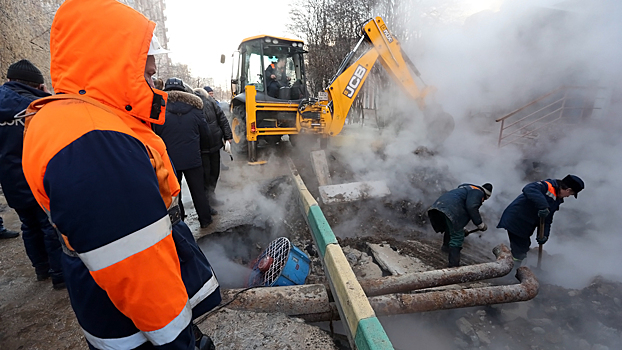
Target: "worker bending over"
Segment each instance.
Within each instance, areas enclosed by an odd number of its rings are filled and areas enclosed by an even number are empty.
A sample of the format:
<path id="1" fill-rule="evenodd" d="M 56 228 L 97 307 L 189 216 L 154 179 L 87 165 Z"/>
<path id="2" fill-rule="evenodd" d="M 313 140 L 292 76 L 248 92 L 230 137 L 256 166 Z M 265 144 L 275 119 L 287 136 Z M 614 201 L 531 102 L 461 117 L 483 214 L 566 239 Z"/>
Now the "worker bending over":
<path id="1" fill-rule="evenodd" d="M 470 220 L 481 231 L 487 231 L 487 226 L 483 221 L 479 212 L 479 209 L 485 200 L 490 198 L 493 186 L 489 183 L 480 186 L 469 184 L 462 184 L 457 188 L 447 192 L 440 196 L 434 203 L 428 211 L 428 215 L 432 226 L 435 231 L 444 233 L 441 250 L 448 253 L 448 267 L 456 267 L 460 265 L 460 253 L 464 239 L 468 235 L 464 228 Z"/>

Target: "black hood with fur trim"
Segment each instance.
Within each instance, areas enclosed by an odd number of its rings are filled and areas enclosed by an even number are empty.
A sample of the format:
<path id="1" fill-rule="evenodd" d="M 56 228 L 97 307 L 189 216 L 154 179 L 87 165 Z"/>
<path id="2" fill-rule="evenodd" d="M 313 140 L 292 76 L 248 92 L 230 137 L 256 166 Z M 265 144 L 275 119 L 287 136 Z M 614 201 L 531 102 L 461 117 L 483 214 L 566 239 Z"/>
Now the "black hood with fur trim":
<path id="1" fill-rule="evenodd" d="M 168 103 L 166 110 L 177 114 L 185 114 L 189 112 L 192 108 L 203 109 L 203 102 L 198 96 L 186 92 L 178 91 L 168 91 L 169 98 Z"/>
<path id="2" fill-rule="evenodd" d="M 171 159 L 176 170 L 185 170 L 201 166 L 201 145 L 209 141 L 209 132 L 207 123 L 203 115 L 203 103 L 201 99 L 193 94 L 180 91 L 168 91 L 168 100 L 166 108 L 166 116 L 164 125 L 155 125 L 153 129 L 164 141 L 167 147 L 167 151 Z"/>

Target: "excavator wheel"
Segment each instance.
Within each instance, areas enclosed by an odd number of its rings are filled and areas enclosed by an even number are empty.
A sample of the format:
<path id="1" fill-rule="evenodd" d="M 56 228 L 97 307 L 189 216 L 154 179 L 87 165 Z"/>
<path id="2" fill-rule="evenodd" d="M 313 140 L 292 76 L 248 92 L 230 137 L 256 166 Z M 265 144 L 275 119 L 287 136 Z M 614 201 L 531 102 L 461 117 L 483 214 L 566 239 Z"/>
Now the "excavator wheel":
<path id="1" fill-rule="evenodd" d="M 233 137 L 233 141 L 232 147 L 234 152 L 242 154 L 247 152 L 246 125 L 246 121 L 245 106 L 239 105 L 234 107 L 232 116 L 230 124 L 231 126 Z"/>
<path id="2" fill-rule="evenodd" d="M 255 163 L 257 160 L 256 149 L 257 145 L 257 141 L 248 141 L 246 135 L 246 114 L 244 105 L 236 105 L 233 110 L 233 114 L 231 122 L 231 126 L 233 135 L 233 142 L 232 147 L 235 152 L 241 154 L 247 153 L 249 163 Z"/>

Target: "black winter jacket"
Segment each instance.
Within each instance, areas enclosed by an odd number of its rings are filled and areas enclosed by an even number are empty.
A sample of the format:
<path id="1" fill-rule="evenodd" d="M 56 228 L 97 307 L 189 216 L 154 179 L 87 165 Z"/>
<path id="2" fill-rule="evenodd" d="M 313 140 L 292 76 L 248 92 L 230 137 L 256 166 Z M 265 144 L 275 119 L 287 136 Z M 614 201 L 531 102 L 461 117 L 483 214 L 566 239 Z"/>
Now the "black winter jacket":
<path id="1" fill-rule="evenodd" d="M 38 205 L 25 179 L 22 168 L 22 158 L 24 123 L 23 119 L 15 120 L 14 116 L 26 108 L 33 101 L 51 94 L 17 82 L 8 82 L 0 87 L 0 183 L 9 206 L 15 209 L 23 209 Z"/>
<path id="2" fill-rule="evenodd" d="M 483 222 L 481 217 L 479 211 L 485 197 L 484 191 L 480 186 L 469 184 L 462 184 L 457 188 L 447 192 L 440 196 L 431 207 L 430 210 L 437 210 L 445 214 L 452 223 L 454 229 L 458 230 L 465 227 L 471 220 L 475 226 L 479 225 Z M 442 223 L 431 222 L 436 232 L 442 232 Z"/>
<path id="3" fill-rule="evenodd" d="M 202 111 L 203 105 L 201 99 L 194 95 L 189 93 L 178 91 L 167 91 L 169 96 L 166 108 L 165 123 L 162 125 L 153 125 L 154 132 L 162 138 L 166 145 L 169 156 L 176 171 L 192 169 L 202 165 L 201 158 L 201 145 L 208 139 L 209 135 L 208 127 Z"/>
<path id="4" fill-rule="evenodd" d="M 232 139 L 232 132 L 228 121 L 225 114 L 220 107 L 217 101 L 213 98 L 202 88 L 198 88 L 194 90 L 196 95 L 200 97 L 203 103 L 203 113 L 208 125 L 209 131 L 209 142 L 202 145 L 201 149 L 203 153 L 213 153 L 219 151 L 223 146 L 223 140 L 228 140 Z"/>

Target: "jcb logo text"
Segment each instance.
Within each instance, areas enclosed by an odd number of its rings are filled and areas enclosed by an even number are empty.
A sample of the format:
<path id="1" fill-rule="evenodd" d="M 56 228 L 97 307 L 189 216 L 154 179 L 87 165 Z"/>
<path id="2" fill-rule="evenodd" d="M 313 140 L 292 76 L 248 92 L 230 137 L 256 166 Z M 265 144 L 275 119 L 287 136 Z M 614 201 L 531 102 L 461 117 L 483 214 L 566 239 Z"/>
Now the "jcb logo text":
<path id="1" fill-rule="evenodd" d="M 356 90 L 362 81 L 363 78 L 367 72 L 367 69 L 365 68 L 361 65 L 359 65 L 356 69 L 348 84 L 343 92 L 343 94 L 350 98 L 352 98 Z"/>

